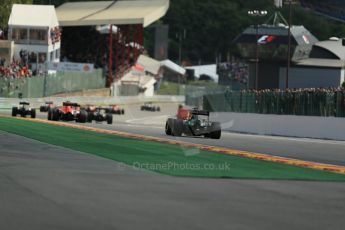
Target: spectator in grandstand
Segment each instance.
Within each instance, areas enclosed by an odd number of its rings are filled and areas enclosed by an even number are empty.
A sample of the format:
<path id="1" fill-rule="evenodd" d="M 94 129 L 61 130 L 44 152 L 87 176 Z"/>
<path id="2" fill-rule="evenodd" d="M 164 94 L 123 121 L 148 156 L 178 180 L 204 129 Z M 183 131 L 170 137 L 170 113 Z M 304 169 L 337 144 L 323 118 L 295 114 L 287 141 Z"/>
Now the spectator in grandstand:
<path id="1" fill-rule="evenodd" d="M 6 59 L 4 57 L 0 57 L 0 67 L 4 67 L 6 62 Z"/>
<path id="2" fill-rule="evenodd" d="M 28 65 L 23 65 L 18 61 L 13 61 L 13 62 L 8 65 L 9 66 L 0 65 L 0 77 L 8 79 L 21 78 L 31 77 L 32 75 L 32 73 Z"/>

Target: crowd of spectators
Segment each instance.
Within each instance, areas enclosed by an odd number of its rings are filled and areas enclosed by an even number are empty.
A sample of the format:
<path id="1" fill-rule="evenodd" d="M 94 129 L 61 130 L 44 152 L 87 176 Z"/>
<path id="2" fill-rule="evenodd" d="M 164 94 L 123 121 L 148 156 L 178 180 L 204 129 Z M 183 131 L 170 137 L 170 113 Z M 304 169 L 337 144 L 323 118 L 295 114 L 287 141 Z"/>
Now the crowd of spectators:
<path id="1" fill-rule="evenodd" d="M 51 28 L 50 33 L 51 40 L 52 44 L 54 44 L 60 42 L 61 38 L 61 29 L 58 27 L 53 27 L 55 28 Z"/>
<path id="2" fill-rule="evenodd" d="M 345 87 L 340 87 L 338 88 L 316 88 L 294 89 L 289 89 L 283 90 L 277 89 L 269 90 L 271 89 L 259 90 L 247 90 L 235 91 L 229 90 L 225 93 L 226 109 L 228 111 L 241 112 L 247 112 L 267 114 L 303 115 L 318 116 L 326 116 L 345 117 Z"/>
<path id="3" fill-rule="evenodd" d="M 20 61 L 19 60 L 13 61 L 8 65 L 4 65 L 5 61 L 3 58 L 0 62 L 0 78 L 10 79 L 21 78 L 31 77 L 32 76 L 32 72 L 27 64 L 25 65 Z"/>
<path id="4" fill-rule="evenodd" d="M 232 61 L 230 62 L 229 62 L 218 64 L 217 71 L 218 75 L 219 73 L 219 78 L 220 84 L 228 85 L 232 85 L 236 84 L 238 87 L 236 88 L 246 88 L 248 83 L 249 75 L 248 65 L 246 63 L 239 61 Z"/>
<path id="5" fill-rule="evenodd" d="M 5 58 L 0 57 L 0 78 L 12 79 L 30 77 L 38 75 L 44 75 L 44 69 L 45 57 L 41 56 L 38 57 L 36 53 L 28 51 L 28 50 L 21 49 L 19 52 L 19 59 L 17 59 L 13 58 L 12 62 L 8 63 Z M 34 66 L 34 68 L 31 67 Z"/>

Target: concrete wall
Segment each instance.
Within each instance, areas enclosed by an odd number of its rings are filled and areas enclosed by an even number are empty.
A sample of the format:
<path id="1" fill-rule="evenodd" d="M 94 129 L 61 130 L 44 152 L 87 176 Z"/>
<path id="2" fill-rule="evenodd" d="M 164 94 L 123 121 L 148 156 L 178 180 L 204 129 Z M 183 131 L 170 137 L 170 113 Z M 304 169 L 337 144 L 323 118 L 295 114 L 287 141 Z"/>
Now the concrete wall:
<path id="1" fill-rule="evenodd" d="M 289 88 L 303 88 L 326 87 L 338 87 L 341 83 L 341 79 L 342 73 L 341 69 L 332 69 L 310 68 L 291 68 L 289 74 Z M 280 68 L 279 75 L 279 89 L 285 89 L 286 77 L 286 68 Z"/>
<path id="2" fill-rule="evenodd" d="M 299 116 L 277 115 L 247 114 L 248 113 L 211 113 L 211 120 L 221 121 L 222 125 L 222 129 L 229 131 L 248 133 L 264 135 L 274 135 L 296 137 L 301 137 L 322 139 L 341 140 L 345 140 L 345 118 Z"/>

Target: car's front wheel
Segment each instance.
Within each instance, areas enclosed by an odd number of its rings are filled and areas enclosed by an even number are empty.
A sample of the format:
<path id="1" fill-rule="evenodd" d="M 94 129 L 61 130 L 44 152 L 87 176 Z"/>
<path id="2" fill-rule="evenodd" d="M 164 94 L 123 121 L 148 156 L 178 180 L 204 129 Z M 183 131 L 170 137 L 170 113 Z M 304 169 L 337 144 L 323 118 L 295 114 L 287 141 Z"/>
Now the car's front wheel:
<path id="1" fill-rule="evenodd" d="M 112 114 L 106 114 L 107 125 L 108 124 L 112 124 L 113 122 L 113 118 Z"/>
<path id="2" fill-rule="evenodd" d="M 209 137 L 212 139 L 220 139 L 221 135 L 221 126 L 219 122 L 212 122 L 211 127 L 211 132 L 209 133 Z"/>

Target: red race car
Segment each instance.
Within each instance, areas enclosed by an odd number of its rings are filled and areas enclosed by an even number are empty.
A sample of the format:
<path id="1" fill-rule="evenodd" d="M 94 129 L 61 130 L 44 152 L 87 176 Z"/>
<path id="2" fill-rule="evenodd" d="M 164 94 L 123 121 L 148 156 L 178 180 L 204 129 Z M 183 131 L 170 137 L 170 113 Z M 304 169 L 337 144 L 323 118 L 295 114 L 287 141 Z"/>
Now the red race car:
<path id="1" fill-rule="evenodd" d="M 108 113 L 122 115 L 125 113 L 125 110 L 118 105 L 114 104 L 115 105 L 110 105 L 109 108 L 107 108 L 104 110 Z"/>
<path id="2" fill-rule="evenodd" d="M 75 121 L 80 123 L 84 123 L 86 122 L 88 118 L 88 114 L 86 110 L 82 109 L 80 109 L 80 105 L 76 103 L 68 102 L 64 102 L 62 107 L 58 107 L 54 108 L 53 109 L 48 111 L 48 120 L 59 121 L 59 120 L 66 121 Z"/>

